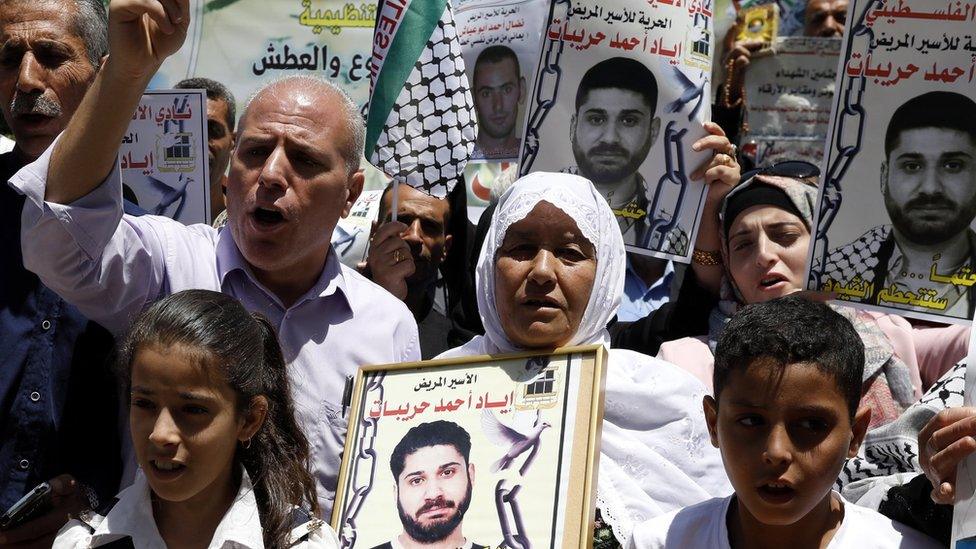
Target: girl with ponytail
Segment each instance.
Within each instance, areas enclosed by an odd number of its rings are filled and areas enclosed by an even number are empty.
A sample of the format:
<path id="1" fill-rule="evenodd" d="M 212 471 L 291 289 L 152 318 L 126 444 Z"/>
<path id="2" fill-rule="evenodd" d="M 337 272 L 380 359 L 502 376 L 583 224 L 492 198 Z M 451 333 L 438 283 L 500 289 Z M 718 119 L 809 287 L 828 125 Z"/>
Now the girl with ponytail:
<path id="1" fill-rule="evenodd" d="M 329 526 L 314 518 L 317 508 L 314 481 L 308 469 L 308 441 L 296 423 L 283 357 L 272 326 L 261 316 L 248 313 L 238 301 L 224 294 L 205 290 L 191 290 L 174 294 L 154 304 L 139 317 L 119 351 L 119 372 L 130 392 L 130 429 L 140 471 L 134 484 L 120 493 L 111 508 L 85 514 L 67 524 L 55 541 L 54 548 L 95 547 L 120 543 L 131 547 L 338 548 L 338 540 Z"/>

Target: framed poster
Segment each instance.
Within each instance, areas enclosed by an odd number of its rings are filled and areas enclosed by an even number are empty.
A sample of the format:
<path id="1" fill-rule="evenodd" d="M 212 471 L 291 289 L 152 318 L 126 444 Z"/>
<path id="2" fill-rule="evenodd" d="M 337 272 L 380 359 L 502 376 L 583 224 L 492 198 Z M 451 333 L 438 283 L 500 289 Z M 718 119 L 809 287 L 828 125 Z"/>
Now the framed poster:
<path id="1" fill-rule="evenodd" d="M 552 354 L 521 354 L 469 357 L 360 368 L 354 385 L 345 447 L 332 519 L 344 549 L 400 547 L 401 541 L 420 543 L 445 542 L 467 548 L 585 547 L 592 542 L 596 473 L 599 453 L 607 352 L 601 345 L 563 348 Z"/>

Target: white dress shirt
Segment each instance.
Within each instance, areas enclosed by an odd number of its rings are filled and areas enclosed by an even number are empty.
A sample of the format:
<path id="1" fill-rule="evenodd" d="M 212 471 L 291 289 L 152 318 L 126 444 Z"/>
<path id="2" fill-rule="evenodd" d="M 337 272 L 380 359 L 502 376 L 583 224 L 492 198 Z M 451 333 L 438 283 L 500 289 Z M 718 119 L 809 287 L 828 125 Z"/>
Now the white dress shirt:
<path id="1" fill-rule="evenodd" d="M 157 528 L 153 514 L 150 487 L 144 474 L 140 469 L 133 484 L 118 494 L 117 502 L 106 516 L 94 515 L 85 522 L 74 518 L 62 528 L 54 542 L 52 549 L 70 549 L 93 548 L 127 537 L 131 538 L 133 546 L 142 549 L 167 549 Z M 208 546 L 209 549 L 264 549 L 263 532 L 253 488 L 248 475 L 245 470 L 242 474 L 241 485 L 232 504 L 218 525 Z M 335 533 L 328 524 L 316 520 L 314 524 L 299 525 L 292 531 L 292 539 L 297 539 L 309 531 L 308 525 L 315 527 L 305 540 L 291 547 L 295 549 L 338 549 L 339 543 Z"/>
<path id="2" fill-rule="evenodd" d="M 346 378 L 363 365 L 421 360 L 416 322 L 406 306 L 388 292 L 342 264 L 331 247 L 320 278 L 310 290 L 289 308 L 258 282 L 227 228 L 218 230 L 206 225 L 185 226 L 164 216 L 123 216 L 120 171 L 117 167 L 98 188 L 67 206 L 44 201 L 45 183 L 53 144 L 38 160 L 22 169 L 10 181 L 11 186 L 27 197 L 22 216 L 22 246 L 25 267 L 39 275 L 41 281 L 88 317 L 119 335 L 124 333 L 138 314 L 151 303 L 167 295 L 186 289 L 208 289 L 222 291 L 239 299 L 247 309 L 265 314 L 276 327 L 288 370 L 298 418 L 308 438 L 322 516 L 331 514 L 347 422 L 340 406 Z"/>

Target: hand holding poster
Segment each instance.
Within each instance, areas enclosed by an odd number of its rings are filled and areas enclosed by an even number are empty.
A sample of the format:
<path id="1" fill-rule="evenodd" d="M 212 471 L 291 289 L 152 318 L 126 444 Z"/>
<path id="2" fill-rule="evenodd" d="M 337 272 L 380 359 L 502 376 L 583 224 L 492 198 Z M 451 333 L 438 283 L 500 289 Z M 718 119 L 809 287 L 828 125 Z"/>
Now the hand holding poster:
<path id="1" fill-rule="evenodd" d="M 517 161 L 521 140 L 519 132 L 523 126 L 528 94 L 528 83 L 535 81 L 535 72 L 550 4 L 549 0 L 461 0 L 457 2 L 456 20 L 459 31 L 459 36 L 478 120 L 478 134 L 471 160 L 498 160 Z"/>
<path id="2" fill-rule="evenodd" d="M 815 245 L 811 247 L 809 287 L 836 293 L 839 298 L 859 305 L 932 320 L 970 322 L 976 303 L 976 234 L 972 229 L 976 212 L 976 10 L 970 2 L 947 4 L 939 0 L 852 0 L 850 24 L 845 40 L 829 136 L 817 219 Z"/>
<path id="3" fill-rule="evenodd" d="M 124 196 L 150 214 L 166 216 L 185 224 L 210 223 L 210 206 L 206 94 L 204 90 L 148 90 L 139 103 L 120 148 L 120 164 Z"/>
<path id="4" fill-rule="evenodd" d="M 711 67 L 711 0 L 688 0 L 624 1 L 611 4 L 589 0 L 555 3 L 550 19 L 536 81 L 533 85 L 520 167 L 521 174 L 537 171 L 568 171 L 590 179 L 615 211 L 629 250 L 689 262 L 703 196 L 704 185 L 688 177 L 707 157 L 691 150 L 691 144 L 705 133 L 701 124 L 710 117 L 709 78 Z"/>
<path id="5" fill-rule="evenodd" d="M 956 499 L 953 511 L 952 545 L 953 549 L 976 549 L 976 455 L 970 455 L 957 467 L 955 491 Z M 964 394 L 964 405 L 971 407 L 976 406 L 976 368 L 969 365 L 976 365 L 976 358 L 974 341 L 975 337 L 970 337 L 970 349 L 967 363 Z"/>
<path id="6" fill-rule="evenodd" d="M 343 548 L 374 549 L 436 543 L 446 547 L 583 547 L 592 539 L 596 472 L 602 422 L 606 351 L 602 346 L 565 348 L 552 355 L 528 354 L 472 357 L 360 369 L 356 382 L 333 520 Z"/>

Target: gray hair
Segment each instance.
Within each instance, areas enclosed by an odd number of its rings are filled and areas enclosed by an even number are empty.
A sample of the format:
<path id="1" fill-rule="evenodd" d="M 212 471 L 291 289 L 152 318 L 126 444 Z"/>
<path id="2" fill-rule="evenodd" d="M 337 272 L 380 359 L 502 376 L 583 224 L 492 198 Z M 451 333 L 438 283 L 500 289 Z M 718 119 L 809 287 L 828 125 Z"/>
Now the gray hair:
<path id="1" fill-rule="evenodd" d="M 255 98 L 265 93 L 275 93 L 274 89 L 282 85 L 296 85 L 304 91 L 312 92 L 320 96 L 330 92 L 338 99 L 337 106 L 340 110 L 350 135 L 348 141 L 340 151 L 350 175 L 359 170 L 365 143 L 366 128 L 361 112 L 348 94 L 338 86 L 325 78 L 309 75 L 288 75 L 271 81 L 249 96 L 239 121 L 244 121 L 252 103 Z"/>
<path id="2" fill-rule="evenodd" d="M 108 31 L 108 15 L 103 0 L 72 0 L 76 10 L 74 17 L 74 23 L 75 31 L 85 44 L 87 55 L 93 67 L 99 69 L 102 57 L 109 52 Z"/>
<path id="3" fill-rule="evenodd" d="M 173 87 L 176 89 L 202 89 L 206 91 L 206 95 L 208 99 L 218 101 L 223 101 L 227 106 L 226 124 L 232 133 L 235 128 L 236 112 L 236 102 L 235 98 L 229 89 L 223 84 L 213 79 L 202 77 L 186 78 L 178 83 Z"/>

